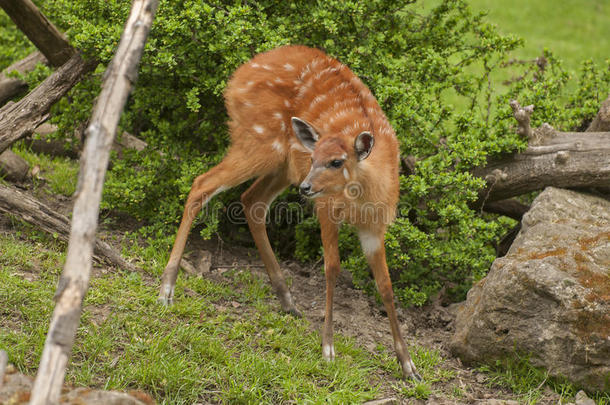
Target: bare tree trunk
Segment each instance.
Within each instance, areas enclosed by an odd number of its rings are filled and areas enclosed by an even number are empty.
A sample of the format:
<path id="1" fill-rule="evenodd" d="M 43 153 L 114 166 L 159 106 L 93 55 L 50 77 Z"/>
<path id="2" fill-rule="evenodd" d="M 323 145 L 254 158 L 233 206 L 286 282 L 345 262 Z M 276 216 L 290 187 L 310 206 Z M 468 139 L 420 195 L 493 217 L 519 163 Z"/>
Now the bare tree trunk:
<path id="1" fill-rule="evenodd" d="M 88 286 L 91 266 L 92 247 L 96 232 L 102 188 L 111 148 L 120 116 L 129 93 L 137 76 L 137 68 L 159 0 L 134 0 L 128 20 L 116 53 L 106 72 L 102 90 L 93 111 L 82 156 L 77 197 L 74 208 L 67 258 L 56 294 L 56 304 L 45 344 L 30 403 L 34 405 L 54 403 L 58 401 L 82 308 L 82 302 Z"/>
<path id="2" fill-rule="evenodd" d="M 0 5 L 19 28 L 44 55 L 49 61 L 52 66 L 57 67 L 61 66 L 69 60 L 76 52 L 61 32 L 45 17 L 31 0 L 0 0 Z"/>
<path id="3" fill-rule="evenodd" d="M 0 74 L 0 107 L 11 98 L 25 91 L 28 86 L 22 79 L 7 76 L 11 72 L 25 73 L 33 70 L 38 63 L 46 63 L 46 58 L 39 52 L 34 52 L 25 58 L 19 61 L 14 63 L 5 69 Z"/>
<path id="4" fill-rule="evenodd" d="M 6 186 L 0 184 L 0 211 L 9 214 L 14 215 L 46 232 L 57 236 L 59 239 L 68 242 L 70 233 L 70 222 L 68 218 L 58 213 L 43 203 L 35 199 L 20 191 L 14 187 Z M 94 249 L 94 259 L 101 264 L 108 264 L 129 271 L 138 271 L 137 267 L 123 259 L 119 253 L 106 243 L 96 239 Z"/>
<path id="5" fill-rule="evenodd" d="M 2 152 L 17 140 L 31 134 L 37 126 L 45 120 L 52 105 L 70 90 L 75 84 L 79 82 L 84 74 L 94 69 L 97 64 L 97 61 L 85 61 L 76 53 L 62 66 L 26 96 L 16 103 L 10 102 L 0 109 L 0 152 Z"/>

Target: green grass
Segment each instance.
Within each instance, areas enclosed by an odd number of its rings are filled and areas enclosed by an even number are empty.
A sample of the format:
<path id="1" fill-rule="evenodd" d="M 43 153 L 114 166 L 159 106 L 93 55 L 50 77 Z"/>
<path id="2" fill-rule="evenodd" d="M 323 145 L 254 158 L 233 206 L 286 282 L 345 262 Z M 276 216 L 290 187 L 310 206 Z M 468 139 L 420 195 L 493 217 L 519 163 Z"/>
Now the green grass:
<path id="1" fill-rule="evenodd" d="M 160 403 L 182 404 L 206 401 L 214 403 L 360 403 L 390 393 L 399 398 L 425 400 L 433 396 L 457 401 L 467 396 L 467 391 L 438 351 L 418 346 L 412 347 L 411 354 L 424 382 L 400 381 L 400 370 L 391 349 L 378 344 L 374 356 L 357 346 L 358 341 L 336 334 L 337 361 L 329 364 L 321 359 L 319 334 L 307 321 L 279 313 L 268 284 L 247 270 L 235 268 L 224 273 L 221 280 L 179 277 L 176 290 L 176 303 L 170 308 L 160 306 L 156 301 L 159 274 L 165 261 L 156 250 L 140 247 L 132 240 L 124 242 L 125 248 L 135 255 L 145 254 L 141 263 L 148 273 L 96 272 L 88 292 L 66 380 L 74 385 L 121 390 L 139 389 L 149 393 Z M 21 371 L 34 375 L 39 362 L 53 305 L 52 297 L 65 259 L 65 244 L 17 220 L 13 220 L 13 234 L 0 234 L 0 284 L 0 347 L 9 353 L 10 360 Z M 492 393 L 499 388 L 510 391 L 522 403 L 535 404 L 544 396 L 544 391 L 548 386 L 569 401 L 578 390 L 568 383 L 551 379 L 546 373 L 531 366 L 525 357 L 480 368 L 487 376 Z M 599 405 L 608 404 L 610 397 L 599 393 L 595 399 Z"/>
<path id="2" fill-rule="evenodd" d="M 57 194 L 69 197 L 74 194 L 76 190 L 79 165 L 77 161 L 62 157 L 52 157 L 42 154 L 36 154 L 31 152 L 22 144 L 17 144 L 12 150 L 21 157 L 33 168 L 37 165 L 40 169 L 40 173 L 34 177 L 34 183 L 46 182 L 48 186 L 48 190 L 53 194 Z"/>
<path id="3" fill-rule="evenodd" d="M 514 35 L 523 39 L 524 45 L 510 54 L 510 58 L 530 61 L 542 55 L 545 49 L 549 50 L 561 61 L 563 69 L 571 73 L 572 79 L 580 69 L 583 61 L 590 59 L 599 66 L 607 66 L 610 61 L 610 41 L 606 40 L 610 35 L 610 27 L 607 23 L 607 17 L 610 13 L 610 2 L 603 0 L 540 0 L 536 1 L 524 0 L 467 0 L 473 12 L 486 12 L 486 21 L 494 25 L 501 34 Z M 520 65 L 514 65 L 496 69 L 490 76 L 492 96 L 497 96 L 505 92 L 507 88 L 503 83 L 508 80 L 521 76 L 526 68 Z M 470 108 L 470 102 L 450 91 L 445 94 L 446 103 L 456 107 L 460 111 Z M 426 12 L 441 2 L 438 0 L 418 2 L 417 8 L 422 12 Z M 564 97 L 573 92 L 576 87 L 575 80 L 570 80 L 566 87 Z M 476 65 L 465 68 L 474 74 L 483 72 L 483 67 Z M 484 105 L 486 101 L 481 98 L 480 102 Z"/>
<path id="4" fill-rule="evenodd" d="M 311 328 L 307 321 L 279 313 L 271 303 L 271 291 L 267 283 L 250 273 L 237 268 L 223 274 L 224 280 L 217 282 L 195 277 L 178 279 L 175 305 L 168 309 L 157 305 L 157 278 L 162 266 L 147 262 L 155 278 L 145 273 L 104 273 L 92 278 L 66 380 L 77 385 L 121 390 L 140 389 L 152 394 L 159 402 L 176 404 L 209 401 L 216 403 L 357 403 L 377 397 L 382 379 L 401 376 L 393 354 L 384 347 L 375 356 L 358 347 L 354 340 L 337 335 L 335 344 L 338 356 L 336 362 L 328 363 L 321 358 L 319 333 Z M 41 234 L 31 227 L 15 221 L 16 234 L 0 236 L 3 254 L 0 259 L 0 292 L 1 312 L 0 347 L 9 353 L 10 360 L 22 371 L 32 374 L 37 369 L 53 305 L 52 298 L 64 260 L 65 245 Z M 449 380 L 453 374 L 441 368 L 442 360 L 438 353 L 415 347 L 412 355 L 428 383 Z M 394 388 L 397 394 L 406 397 L 421 396 L 429 387 L 400 382 Z"/>
<path id="5" fill-rule="evenodd" d="M 490 386 L 497 386 L 507 388 L 515 393 L 520 403 L 529 404 L 535 404 L 543 395 L 543 391 L 547 387 L 560 394 L 562 398 L 570 399 L 574 397 L 578 390 L 575 386 L 563 379 L 554 378 L 549 376 L 548 372 L 542 369 L 534 367 L 530 362 L 528 356 L 517 356 L 508 358 L 503 361 L 498 361 L 493 365 L 480 366 L 479 370 L 484 372 L 490 376 L 488 382 Z M 610 404 L 610 393 L 603 393 L 599 392 L 592 396 L 598 405 L 606 405 Z"/>
<path id="6" fill-rule="evenodd" d="M 576 70 L 584 59 L 592 59 L 598 63 L 604 63 L 610 56 L 610 27 L 607 22 L 607 17 L 610 13 L 610 3 L 605 0 L 540 0 L 536 1 L 524 0 L 469 0 L 474 11 L 488 11 L 487 20 L 497 26 L 500 33 L 518 35 L 524 39 L 524 46 L 515 52 L 515 57 L 530 59 L 540 56 L 545 48 L 552 50 L 559 58 L 565 62 L 565 67 L 572 70 Z"/>

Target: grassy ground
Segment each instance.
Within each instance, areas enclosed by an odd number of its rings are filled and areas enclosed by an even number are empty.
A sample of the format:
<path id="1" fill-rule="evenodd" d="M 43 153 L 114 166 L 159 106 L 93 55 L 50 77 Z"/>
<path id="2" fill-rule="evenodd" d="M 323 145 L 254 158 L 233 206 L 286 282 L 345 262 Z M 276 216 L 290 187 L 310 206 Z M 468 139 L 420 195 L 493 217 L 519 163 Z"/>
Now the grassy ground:
<path id="1" fill-rule="evenodd" d="M 216 403 L 358 403 L 378 396 L 382 377 L 395 379 L 400 373 L 392 355 L 384 349 L 376 356 L 372 356 L 349 339 L 338 336 L 336 343 L 338 360 L 327 364 L 320 356 L 319 335 L 308 328 L 307 321 L 280 314 L 270 303 L 270 290 L 267 284 L 243 269 L 236 268 L 225 274 L 226 282 L 219 283 L 200 278 L 178 279 L 177 302 L 170 310 L 156 304 L 157 282 L 146 273 L 98 273 L 92 280 L 75 345 L 67 381 L 76 385 L 122 390 L 143 389 L 163 403 L 188 404 L 204 400 Z M 0 347 L 8 351 L 10 359 L 22 372 L 34 373 L 38 364 L 53 306 L 52 298 L 64 258 L 64 246 L 26 226 L 16 222 L 16 228 L 22 230 L 15 235 L 0 235 L 3 254 L 0 260 L 0 284 L 1 317 Z M 441 358 L 435 351 L 420 349 L 413 353 L 425 377 L 431 382 L 447 374 L 447 370 L 436 370 Z M 398 394 L 411 397 L 426 396 L 432 392 L 427 385 L 407 383 L 395 386 Z"/>
<path id="2" fill-rule="evenodd" d="M 193 277 L 178 279 L 175 305 L 170 308 L 160 307 L 156 301 L 158 282 L 168 252 L 140 245 L 131 237 L 122 241 L 124 255 L 137 259 L 146 273 L 109 272 L 98 268 L 94 270 L 66 381 L 75 385 L 121 390 L 140 389 L 152 394 L 160 403 L 187 404 L 204 401 L 219 403 L 359 403 L 391 392 L 402 397 L 426 398 L 434 392 L 429 384 L 445 381 L 453 376 L 453 371 L 438 366 L 444 361 L 437 351 L 416 346 L 412 354 L 427 382 L 419 384 L 399 382 L 400 372 L 392 352 L 381 346 L 373 356 L 349 338 L 336 335 L 337 362 L 327 363 L 321 359 L 319 335 L 307 321 L 279 313 L 268 284 L 265 280 L 238 266 L 222 274 L 220 281 Z M 33 374 L 39 362 L 53 306 L 52 299 L 65 258 L 65 245 L 19 220 L 10 217 L 6 222 L 10 232 L 0 232 L 0 286 L 0 347 L 9 353 L 10 360 L 22 372 Z M 66 159 L 51 159 L 22 150 L 16 151 L 32 165 L 40 166 L 42 179 L 35 182 L 35 191 L 41 198 L 73 193 L 78 164 Z"/>

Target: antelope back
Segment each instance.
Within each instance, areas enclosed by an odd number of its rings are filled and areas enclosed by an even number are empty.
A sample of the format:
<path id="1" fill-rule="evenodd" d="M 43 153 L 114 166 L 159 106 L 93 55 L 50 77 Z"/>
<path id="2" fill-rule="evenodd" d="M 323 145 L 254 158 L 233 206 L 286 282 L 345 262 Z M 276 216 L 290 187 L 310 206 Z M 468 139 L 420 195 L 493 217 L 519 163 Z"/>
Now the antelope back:
<path id="1" fill-rule="evenodd" d="M 371 92 L 351 70 L 335 59 L 318 50 L 300 46 L 286 46 L 258 55 L 237 70 L 228 84 L 225 94 L 226 104 L 230 119 L 232 142 L 255 152 L 259 150 L 269 151 L 267 155 L 260 158 L 277 158 L 286 163 L 290 180 L 295 184 L 301 183 L 309 173 L 312 166 L 326 165 L 335 158 L 343 156 L 345 161 L 341 169 L 314 177 L 331 193 L 337 197 L 344 191 L 347 184 L 356 183 L 361 188 L 358 198 L 364 201 L 382 201 L 390 205 L 395 205 L 398 197 L 398 144 L 392 128 Z M 293 117 L 307 124 L 314 135 L 313 144 L 307 144 L 296 136 Z M 373 145 L 363 160 L 358 152 L 357 139 L 364 132 L 371 134 Z"/>

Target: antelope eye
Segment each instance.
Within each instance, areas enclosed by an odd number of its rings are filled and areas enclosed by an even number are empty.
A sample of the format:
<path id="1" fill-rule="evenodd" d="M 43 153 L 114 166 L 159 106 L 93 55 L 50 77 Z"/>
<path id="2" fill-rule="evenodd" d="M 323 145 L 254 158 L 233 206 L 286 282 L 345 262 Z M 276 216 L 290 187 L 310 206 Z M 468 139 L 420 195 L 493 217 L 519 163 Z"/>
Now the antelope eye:
<path id="1" fill-rule="evenodd" d="M 344 160 L 332 160 L 329 164 L 330 167 L 335 168 L 339 168 L 343 166 Z"/>

